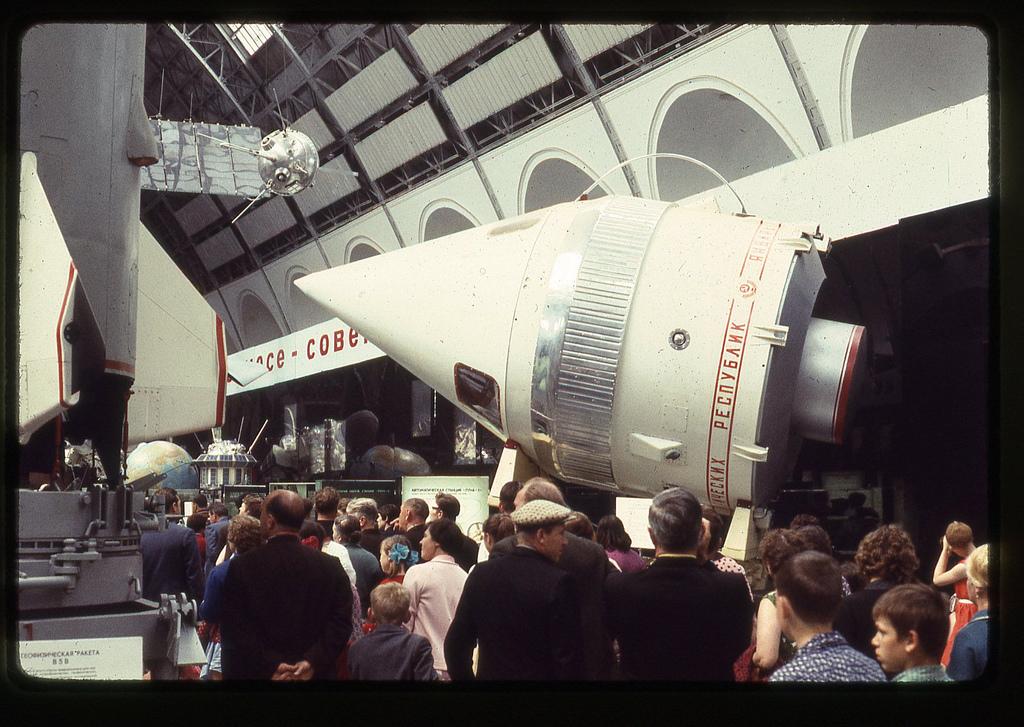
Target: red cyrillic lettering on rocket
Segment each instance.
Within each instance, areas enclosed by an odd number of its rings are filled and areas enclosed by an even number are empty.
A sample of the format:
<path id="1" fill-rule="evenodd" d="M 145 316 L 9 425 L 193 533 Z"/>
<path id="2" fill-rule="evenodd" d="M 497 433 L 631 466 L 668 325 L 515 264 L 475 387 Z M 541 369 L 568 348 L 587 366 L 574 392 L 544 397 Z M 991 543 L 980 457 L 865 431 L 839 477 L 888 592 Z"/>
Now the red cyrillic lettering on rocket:
<path id="1" fill-rule="evenodd" d="M 745 271 L 749 277 L 756 269 L 758 280 L 762 278 L 771 247 L 781 227 L 780 223 L 767 224 L 762 221 L 759 225 L 748 247 L 748 251 L 744 258 L 739 277 L 743 279 Z M 748 263 L 751 270 L 747 272 Z"/>
<path id="2" fill-rule="evenodd" d="M 736 402 L 736 396 L 753 303 L 741 303 L 741 308 L 737 309 L 735 298 L 729 310 L 726 333 L 723 339 L 713 398 L 708 442 L 706 478 L 708 496 L 710 504 L 728 508 L 728 460 Z"/>

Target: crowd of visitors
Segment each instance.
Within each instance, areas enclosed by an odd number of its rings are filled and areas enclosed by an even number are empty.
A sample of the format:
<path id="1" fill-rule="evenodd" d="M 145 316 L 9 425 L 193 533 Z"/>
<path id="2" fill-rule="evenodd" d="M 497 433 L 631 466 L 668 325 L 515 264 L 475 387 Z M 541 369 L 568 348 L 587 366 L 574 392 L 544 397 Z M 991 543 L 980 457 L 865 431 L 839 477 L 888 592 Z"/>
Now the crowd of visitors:
<path id="1" fill-rule="evenodd" d="M 682 488 L 669 488 L 652 499 L 647 524 L 654 557 L 639 554 L 621 519 L 609 513 L 594 524 L 585 513 L 571 511 L 558 487 L 542 477 L 502 487 L 499 509 L 482 523 L 482 543 L 464 534 L 456 522 L 461 504 L 452 494 L 438 493 L 432 506 L 420 498 L 380 506 L 371 498 L 346 499 L 325 486 L 309 501 L 288 490 L 274 490 L 265 500 L 248 494 L 233 519 L 223 502 L 196 501 L 186 524 L 142 534 L 144 597 L 158 601 L 161 593 L 185 592 L 199 603 L 200 633 L 208 657 L 199 679 L 476 681 L 480 680 L 583 680 L 829 682 L 946 682 L 978 679 L 988 666 L 991 546 L 976 546 L 970 526 L 955 521 L 946 528 L 931 584 L 917 579 L 920 561 L 911 539 L 899 524 L 882 524 L 861 537 L 850 565 L 837 562 L 828 533 L 813 515 L 799 515 L 785 528 L 771 529 L 760 538 L 759 556 L 771 586 L 755 590 L 742 564 L 722 554 L 724 525 L 720 515 Z M 159 489 L 171 519 L 182 510 L 176 491 Z"/>

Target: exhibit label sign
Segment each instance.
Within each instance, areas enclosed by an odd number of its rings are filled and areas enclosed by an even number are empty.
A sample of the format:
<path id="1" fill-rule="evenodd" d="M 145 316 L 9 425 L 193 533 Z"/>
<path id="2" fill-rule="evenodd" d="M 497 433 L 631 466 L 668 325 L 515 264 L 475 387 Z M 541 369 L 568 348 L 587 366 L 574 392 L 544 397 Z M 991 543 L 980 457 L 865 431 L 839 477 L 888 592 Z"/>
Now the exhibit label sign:
<path id="1" fill-rule="evenodd" d="M 140 636 L 91 639 L 72 639 L 19 641 L 20 666 L 25 674 L 41 678 L 65 680 L 134 680 L 143 678 L 143 640 Z"/>
<path id="2" fill-rule="evenodd" d="M 487 500 L 490 484 L 488 476 L 404 476 L 402 480 L 402 502 L 413 497 L 424 499 L 430 507 L 434 507 L 436 493 L 444 492 L 455 497 L 460 502 L 460 512 L 456 521 L 463 532 L 479 542 L 482 537 L 480 530 L 489 513 Z"/>
<path id="3" fill-rule="evenodd" d="M 648 512 L 653 498 L 616 497 L 616 514 L 623 523 L 625 530 L 632 539 L 632 548 L 654 549 L 648 531 Z"/>

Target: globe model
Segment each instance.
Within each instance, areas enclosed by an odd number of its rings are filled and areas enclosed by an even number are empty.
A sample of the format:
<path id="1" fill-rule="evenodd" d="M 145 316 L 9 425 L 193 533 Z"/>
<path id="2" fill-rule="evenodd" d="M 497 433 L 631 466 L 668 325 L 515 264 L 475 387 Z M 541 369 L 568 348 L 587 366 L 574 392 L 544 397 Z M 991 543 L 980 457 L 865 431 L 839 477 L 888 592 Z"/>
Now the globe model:
<path id="1" fill-rule="evenodd" d="M 158 483 L 156 487 L 171 487 L 178 491 L 197 489 L 199 480 L 197 469 L 191 456 L 181 447 L 165 440 L 139 444 L 127 457 L 126 480 L 129 483 L 151 473 L 166 474 L 165 479 Z"/>

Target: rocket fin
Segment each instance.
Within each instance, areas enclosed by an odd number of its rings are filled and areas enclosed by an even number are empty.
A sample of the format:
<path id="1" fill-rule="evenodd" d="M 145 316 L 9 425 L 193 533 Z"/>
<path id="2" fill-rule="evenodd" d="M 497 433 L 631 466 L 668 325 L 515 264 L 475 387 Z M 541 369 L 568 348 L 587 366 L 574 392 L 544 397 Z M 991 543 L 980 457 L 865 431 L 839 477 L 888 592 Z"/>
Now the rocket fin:
<path id="1" fill-rule="evenodd" d="M 35 154 L 27 152 L 21 156 L 18 291 L 21 324 L 18 329 L 19 417 L 19 440 L 24 444 L 34 431 L 61 411 L 77 403 L 79 390 L 91 372 L 94 376 L 102 369 L 103 353 L 102 342 L 76 269 L 38 175 Z"/>
<path id="2" fill-rule="evenodd" d="M 156 440 L 219 426 L 223 423 L 227 374 L 226 347 L 223 324 L 206 301 L 176 266 L 145 227 L 140 224 L 139 243 L 137 354 L 133 392 L 128 405 L 128 434 L 130 443 Z"/>

